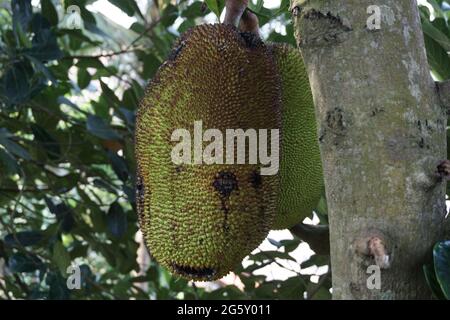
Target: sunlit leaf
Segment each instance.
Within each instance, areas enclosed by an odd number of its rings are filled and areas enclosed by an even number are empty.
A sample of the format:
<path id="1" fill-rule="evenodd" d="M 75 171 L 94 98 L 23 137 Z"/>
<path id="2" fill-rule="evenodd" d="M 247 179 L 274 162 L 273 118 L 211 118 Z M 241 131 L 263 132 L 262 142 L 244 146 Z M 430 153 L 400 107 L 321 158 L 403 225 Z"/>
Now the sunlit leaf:
<path id="1" fill-rule="evenodd" d="M 87 120 L 87 130 L 92 134 L 102 139 L 109 140 L 119 140 L 121 137 L 101 118 L 97 116 L 90 115 Z"/>

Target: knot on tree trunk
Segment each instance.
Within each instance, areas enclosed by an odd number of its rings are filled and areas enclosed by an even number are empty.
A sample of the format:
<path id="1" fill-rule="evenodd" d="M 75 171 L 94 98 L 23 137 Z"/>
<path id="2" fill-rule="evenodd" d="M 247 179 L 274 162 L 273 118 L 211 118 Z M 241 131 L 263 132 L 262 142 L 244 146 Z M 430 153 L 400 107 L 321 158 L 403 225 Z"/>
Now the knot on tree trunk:
<path id="1" fill-rule="evenodd" d="M 393 248 L 391 240 L 379 230 L 370 230 L 367 234 L 360 238 L 356 240 L 355 249 L 356 247 L 356 253 L 362 256 L 366 259 L 371 259 L 367 262 L 374 263 L 381 269 L 387 269 L 391 266 L 393 253 L 388 247 Z"/>
<path id="2" fill-rule="evenodd" d="M 382 269 L 386 269 L 390 267 L 390 257 L 388 253 L 384 243 L 383 240 L 377 237 L 372 237 L 368 242 L 368 247 L 370 256 L 374 257 L 375 262 L 377 266 L 378 266 Z"/>
<path id="3" fill-rule="evenodd" d="M 294 6 L 291 10 L 294 18 L 298 20 L 299 30 L 302 30 L 301 34 L 297 34 L 298 44 L 300 48 L 305 46 L 312 47 L 325 46 L 337 44 L 345 41 L 347 33 L 353 30 L 348 20 L 335 15 L 331 12 L 324 13 L 318 10 L 311 8 L 304 9 L 299 6 Z"/>

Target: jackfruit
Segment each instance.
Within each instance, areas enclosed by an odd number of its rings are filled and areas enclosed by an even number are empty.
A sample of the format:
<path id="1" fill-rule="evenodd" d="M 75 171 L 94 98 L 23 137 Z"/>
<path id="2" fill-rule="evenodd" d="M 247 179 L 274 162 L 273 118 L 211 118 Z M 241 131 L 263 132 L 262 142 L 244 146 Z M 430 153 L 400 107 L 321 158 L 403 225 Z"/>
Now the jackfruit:
<path id="1" fill-rule="evenodd" d="M 159 70 L 149 85 L 139 107 L 136 123 L 135 148 L 137 163 L 136 199 L 140 226 L 151 255 L 161 264 L 177 275 L 194 280 L 213 280 L 225 275 L 241 262 L 243 258 L 262 242 L 273 225 L 276 213 L 279 179 L 277 175 L 260 175 L 261 164 L 174 164 L 171 157 L 173 147 L 172 134 L 176 129 L 186 129 L 192 134 L 195 121 L 202 121 L 203 128 L 213 128 L 225 133 L 227 129 L 278 129 L 281 124 L 279 79 L 272 56 L 260 39 L 249 33 L 241 33 L 231 25 L 198 25 L 181 36 L 169 58 Z M 246 160 L 250 156 L 246 148 Z"/>
<path id="2" fill-rule="evenodd" d="M 280 154 L 280 189 L 277 213 L 273 229 L 285 229 L 303 221 L 305 217 L 311 214 L 319 200 L 323 189 L 323 177 L 314 105 L 308 77 L 301 53 L 297 49 L 285 44 L 272 44 L 270 48 L 281 80 L 281 90 L 282 138 Z"/>

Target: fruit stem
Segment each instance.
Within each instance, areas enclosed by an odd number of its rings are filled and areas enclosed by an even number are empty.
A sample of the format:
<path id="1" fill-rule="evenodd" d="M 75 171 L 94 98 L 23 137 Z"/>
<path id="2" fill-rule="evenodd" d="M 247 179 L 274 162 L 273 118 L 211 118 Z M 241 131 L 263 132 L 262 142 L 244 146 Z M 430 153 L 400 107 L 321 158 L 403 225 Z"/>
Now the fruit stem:
<path id="1" fill-rule="evenodd" d="M 225 7 L 226 7 L 226 11 L 225 15 L 224 24 L 230 24 L 236 26 L 234 27 L 238 27 L 240 19 L 248 5 L 248 0 L 226 0 Z"/>
<path id="2" fill-rule="evenodd" d="M 242 16 L 239 27 L 240 31 L 245 32 L 250 32 L 258 36 L 259 38 L 259 22 L 258 18 L 255 13 L 254 13 L 250 10 L 245 10 Z"/>

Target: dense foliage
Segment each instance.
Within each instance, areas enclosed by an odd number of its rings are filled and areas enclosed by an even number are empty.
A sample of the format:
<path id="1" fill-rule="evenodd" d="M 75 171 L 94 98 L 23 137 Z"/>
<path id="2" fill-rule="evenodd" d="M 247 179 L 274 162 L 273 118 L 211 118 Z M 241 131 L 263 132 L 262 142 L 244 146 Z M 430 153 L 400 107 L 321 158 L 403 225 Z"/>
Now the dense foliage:
<path id="1" fill-rule="evenodd" d="M 269 240 L 274 250 L 257 252 L 249 257 L 254 263 L 235 271 L 241 281 L 234 284 L 219 282 L 205 286 L 193 284 L 172 276 L 153 261 L 143 267 L 138 264 L 137 218 L 135 213 L 133 135 L 135 111 L 146 84 L 167 56 L 173 42 L 180 33 L 199 23 L 216 21 L 223 9 L 223 0 L 190 1 L 186 0 L 171 1 L 167 0 L 152 1 L 108 0 L 135 21 L 128 30 L 101 13 L 88 10 L 91 0 L 13 0 L 0 3 L 0 298 L 57 299 L 151 299 L 275 298 L 302 299 L 306 296 L 313 299 L 330 298 L 330 272 L 326 273 L 313 283 L 310 276 L 295 270 L 286 281 L 272 280 L 256 271 L 273 263 L 288 269 L 287 260 L 297 264 L 290 254 L 302 243 L 298 238 L 279 241 Z M 430 63 L 434 74 L 440 79 L 450 78 L 450 30 L 447 20 L 449 14 L 443 1 L 428 1 L 434 6 L 436 18 L 432 22 L 427 8 L 421 11 Z M 295 44 L 288 1 L 282 0 L 277 8 L 267 9 L 260 0 L 252 2 L 251 8 L 259 17 L 264 37 L 270 41 Z M 79 6 L 83 24 L 82 29 L 71 29 L 63 23 L 66 12 L 71 5 Z M 81 289 L 69 290 L 66 284 L 69 265 L 79 266 L 81 273 Z M 328 256 L 314 255 L 300 266 L 302 270 L 314 265 L 328 265 Z M 322 223 L 326 223 L 326 205 L 323 198 L 316 211 Z M 445 253 L 449 262 L 448 245 L 434 251 Z"/>

